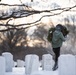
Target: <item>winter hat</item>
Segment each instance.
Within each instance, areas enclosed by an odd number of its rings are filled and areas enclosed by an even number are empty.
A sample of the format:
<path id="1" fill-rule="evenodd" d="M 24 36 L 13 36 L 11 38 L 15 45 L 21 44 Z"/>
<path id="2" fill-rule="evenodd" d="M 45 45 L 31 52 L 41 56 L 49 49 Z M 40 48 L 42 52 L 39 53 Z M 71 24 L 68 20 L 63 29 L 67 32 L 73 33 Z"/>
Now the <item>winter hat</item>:
<path id="1" fill-rule="evenodd" d="M 61 30 L 62 25 L 61 24 L 57 24 L 59 25 L 56 25 L 56 30 L 62 31 Z"/>

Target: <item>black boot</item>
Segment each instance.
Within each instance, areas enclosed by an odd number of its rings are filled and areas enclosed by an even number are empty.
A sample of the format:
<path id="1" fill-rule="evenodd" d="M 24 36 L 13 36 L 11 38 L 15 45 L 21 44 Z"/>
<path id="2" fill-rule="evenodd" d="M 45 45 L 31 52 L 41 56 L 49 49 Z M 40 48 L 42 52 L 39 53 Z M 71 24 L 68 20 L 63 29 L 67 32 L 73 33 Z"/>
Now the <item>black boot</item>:
<path id="1" fill-rule="evenodd" d="M 53 71 L 57 70 L 58 66 L 57 62 L 56 62 L 53 68 Z"/>

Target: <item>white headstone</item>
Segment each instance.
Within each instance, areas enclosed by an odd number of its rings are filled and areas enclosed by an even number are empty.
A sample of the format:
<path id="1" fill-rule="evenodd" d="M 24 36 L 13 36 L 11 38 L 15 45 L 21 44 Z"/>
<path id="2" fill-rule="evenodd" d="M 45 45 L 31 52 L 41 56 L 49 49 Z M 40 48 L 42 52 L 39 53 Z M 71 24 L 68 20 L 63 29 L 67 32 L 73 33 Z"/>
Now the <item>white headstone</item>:
<path id="1" fill-rule="evenodd" d="M 12 72 L 12 68 L 14 63 L 13 62 L 13 55 L 12 54 L 8 52 L 4 52 L 3 54 L 2 52 L 2 56 L 6 57 L 5 58 L 6 70 L 6 72 Z"/>
<path id="2" fill-rule="evenodd" d="M 38 71 L 39 65 L 39 57 L 37 55 L 33 54 L 28 54 L 30 55 L 26 55 L 25 58 L 25 73 L 28 75 L 32 73 L 33 72 Z"/>
<path id="3" fill-rule="evenodd" d="M 23 60 L 19 60 L 18 58 L 17 63 L 17 67 L 24 67 L 24 63 L 25 64 Z"/>
<path id="4" fill-rule="evenodd" d="M 76 63 L 75 56 L 71 55 L 72 54 L 69 54 L 65 55 L 60 55 L 59 60 L 58 58 L 58 63 L 59 69 L 58 67 L 59 75 L 76 75 Z"/>
<path id="5" fill-rule="evenodd" d="M 0 75 L 5 75 L 5 58 L 1 56 L 0 57 Z"/>
<path id="6" fill-rule="evenodd" d="M 42 57 L 42 69 L 45 70 L 49 71 L 52 70 L 54 63 L 52 56 L 49 54 L 44 54 Z"/>

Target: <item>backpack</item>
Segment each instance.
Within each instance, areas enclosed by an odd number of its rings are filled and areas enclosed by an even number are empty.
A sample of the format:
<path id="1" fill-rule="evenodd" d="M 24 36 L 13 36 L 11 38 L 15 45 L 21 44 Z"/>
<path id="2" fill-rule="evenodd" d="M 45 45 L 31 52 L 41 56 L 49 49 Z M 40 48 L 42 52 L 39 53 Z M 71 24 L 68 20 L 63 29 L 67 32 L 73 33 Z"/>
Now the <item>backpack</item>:
<path id="1" fill-rule="evenodd" d="M 50 28 L 48 32 L 47 40 L 50 42 L 52 41 L 53 33 L 55 30 L 54 26 L 53 28 Z"/>

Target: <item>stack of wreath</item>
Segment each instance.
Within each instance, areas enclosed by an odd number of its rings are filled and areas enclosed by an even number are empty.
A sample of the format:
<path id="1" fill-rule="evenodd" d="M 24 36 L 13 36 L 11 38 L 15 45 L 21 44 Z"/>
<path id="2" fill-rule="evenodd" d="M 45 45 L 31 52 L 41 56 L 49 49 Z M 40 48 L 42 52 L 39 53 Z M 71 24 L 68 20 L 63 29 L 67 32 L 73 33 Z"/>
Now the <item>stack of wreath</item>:
<path id="1" fill-rule="evenodd" d="M 54 27 L 53 27 L 49 29 L 47 39 L 50 43 L 52 40 L 53 32 L 54 32 L 56 28 Z M 59 26 L 60 26 L 61 30 L 62 34 L 63 32 L 64 37 L 67 36 L 68 32 L 69 33 L 68 29 L 64 26 L 60 24 L 56 25 Z"/>

